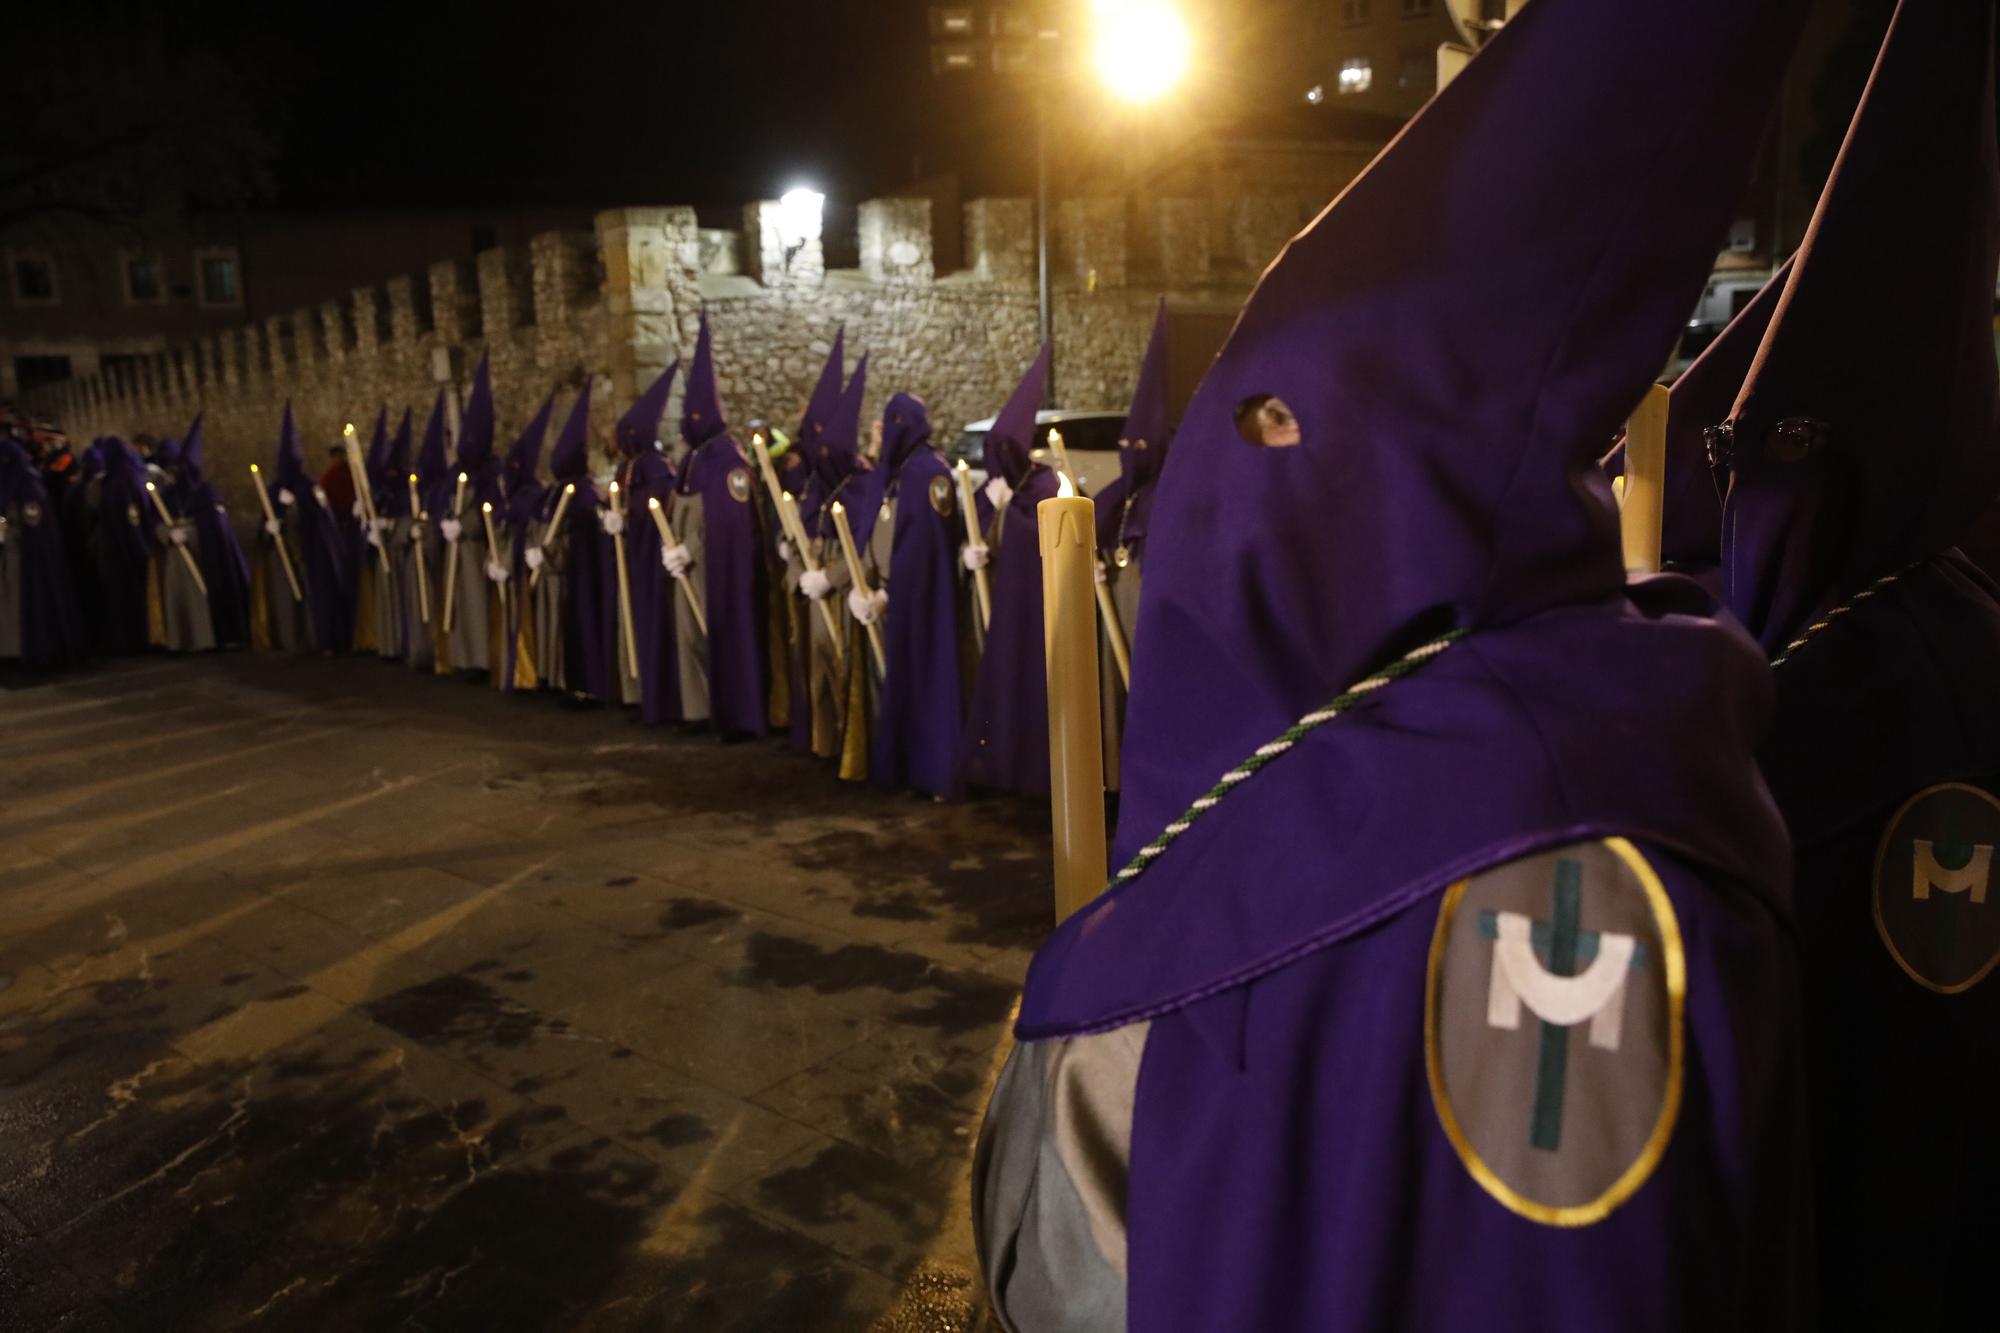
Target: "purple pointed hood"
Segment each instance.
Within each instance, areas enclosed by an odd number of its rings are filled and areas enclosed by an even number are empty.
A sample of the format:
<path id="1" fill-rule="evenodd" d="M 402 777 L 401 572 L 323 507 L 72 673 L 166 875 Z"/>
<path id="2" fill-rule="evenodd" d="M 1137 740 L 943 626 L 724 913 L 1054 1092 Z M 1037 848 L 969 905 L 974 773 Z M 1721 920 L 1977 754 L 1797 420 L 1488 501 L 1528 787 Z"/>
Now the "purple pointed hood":
<path id="1" fill-rule="evenodd" d="M 378 409 L 378 413 L 363 460 L 368 483 L 371 487 L 378 487 L 386 483 L 390 439 L 389 434 L 387 405 L 383 404 Z"/>
<path id="2" fill-rule="evenodd" d="M 879 456 L 864 485 L 857 483 L 858 491 L 853 501 L 845 505 L 856 544 L 865 547 L 891 487 L 906 463 L 921 450 L 930 446 L 933 429 L 924 400 L 910 393 L 898 393 L 890 398 L 884 409 L 882 442 Z"/>
<path id="3" fill-rule="evenodd" d="M 550 471 L 555 480 L 567 482 L 589 474 L 588 420 L 591 380 L 586 376 L 550 454 Z"/>
<path id="4" fill-rule="evenodd" d="M 2000 491 L 2000 395 L 1992 339 L 1993 276 L 2000 261 L 2000 165 L 1996 165 L 1992 4 L 1903 2 L 1896 12 L 1863 98 L 1731 416 L 1725 438 L 1731 479 L 1724 510 L 1725 594 L 1731 608 L 1768 650 L 1782 646 L 1813 619 L 1878 579 L 1952 546 Z"/>
<path id="5" fill-rule="evenodd" d="M 844 328 L 838 330 L 825 364 L 805 408 L 795 443 L 805 451 L 804 457 L 811 458 L 811 447 L 828 427 L 835 412 L 842 402 L 842 382 L 844 374 Z"/>
<path id="6" fill-rule="evenodd" d="M 463 414 L 455 463 L 458 470 L 477 473 L 492 458 L 495 438 L 495 409 L 489 355 L 482 355 Z"/>
<path id="7" fill-rule="evenodd" d="M 302 445 L 298 435 L 290 400 L 284 406 L 274 468 L 274 481 L 280 486 L 302 495 L 311 489 L 313 480 L 306 468 Z"/>
<path id="8" fill-rule="evenodd" d="M 413 432 L 413 412 L 407 406 L 388 449 L 382 465 L 384 472 L 384 484 L 400 488 L 410 469 L 410 455 Z"/>
<path id="9" fill-rule="evenodd" d="M 1099 543 L 1107 549 L 1115 545 L 1135 547 L 1146 537 L 1158 476 L 1163 468 L 1171 438 L 1165 298 L 1161 298 L 1120 440 L 1120 480 L 1117 490 L 1117 515 L 1112 525 L 1100 524 Z"/>
<path id="10" fill-rule="evenodd" d="M 684 440 L 691 446 L 699 446 L 727 430 L 726 414 L 721 400 L 714 365 L 710 324 L 705 310 L 702 314 L 695 352 L 689 368 L 684 397 L 681 430 Z"/>
<path id="11" fill-rule="evenodd" d="M 668 365 L 619 420 L 616 429 L 616 440 L 621 453 L 628 458 L 651 451 L 659 441 L 660 426 L 680 363 L 676 360 Z"/>
<path id="12" fill-rule="evenodd" d="M 1692 13 L 1650 18 L 1645 6 L 1590 0 L 1540 0 L 1526 8 L 1266 270 L 1185 414 L 1155 504 L 1123 762 L 1119 860 L 1129 856 L 1231 765 L 1400 650 L 1443 627 L 1498 628 L 1556 606 L 1614 599 L 1625 585 L 1615 506 L 1598 458 L 1661 365 L 1708 275 L 1771 102 L 1771 69 L 1796 34 L 1799 4 L 1698 0 Z"/>
<path id="13" fill-rule="evenodd" d="M 838 492 L 853 474 L 865 467 L 860 452 L 860 418 L 867 377 L 867 357 L 864 353 L 853 376 L 826 417 L 816 439 L 806 454 L 812 474 L 800 500 L 801 521 L 808 532 L 818 532 L 818 514 L 826 499 Z"/>
<path id="14" fill-rule="evenodd" d="M 447 421 L 446 389 L 440 388 L 437 393 L 426 426 L 422 443 L 417 456 L 414 469 L 422 486 L 427 487 L 445 479 L 449 470 L 446 443 Z"/>
<path id="15" fill-rule="evenodd" d="M 1031 453 L 1035 445 L 1037 411 L 1041 404 L 1052 352 L 1051 343 L 1045 342 L 1030 367 L 986 434 L 983 447 L 983 465 L 990 477 L 1002 477 L 1018 491 L 1032 467 Z"/>
<path id="16" fill-rule="evenodd" d="M 510 497 L 535 484 L 539 463 L 554 405 L 554 394 L 552 391 L 506 453 L 502 478 L 502 493 Z"/>
<path id="17" fill-rule="evenodd" d="M 180 461 L 183 472 L 191 479 L 199 480 L 201 476 L 204 446 L 204 414 L 198 413 L 188 428 L 180 450 Z"/>

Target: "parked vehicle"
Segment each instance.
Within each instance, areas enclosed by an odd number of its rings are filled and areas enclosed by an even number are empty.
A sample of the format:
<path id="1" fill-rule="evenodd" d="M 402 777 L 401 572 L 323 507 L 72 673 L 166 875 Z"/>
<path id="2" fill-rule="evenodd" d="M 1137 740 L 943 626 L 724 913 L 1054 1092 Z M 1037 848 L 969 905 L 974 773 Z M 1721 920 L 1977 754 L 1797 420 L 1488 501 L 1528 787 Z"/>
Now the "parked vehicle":
<path id="1" fill-rule="evenodd" d="M 1046 453 L 1046 435 L 1051 427 L 1060 430 L 1077 484 L 1084 494 L 1090 495 L 1119 476 L 1118 443 L 1124 420 L 1123 412 L 1048 409 L 1037 412 L 1036 460 L 1054 465 Z M 972 471 L 976 484 L 984 485 L 983 450 L 985 436 L 995 420 L 991 417 L 970 423 L 946 452 L 950 462 L 964 460 Z"/>

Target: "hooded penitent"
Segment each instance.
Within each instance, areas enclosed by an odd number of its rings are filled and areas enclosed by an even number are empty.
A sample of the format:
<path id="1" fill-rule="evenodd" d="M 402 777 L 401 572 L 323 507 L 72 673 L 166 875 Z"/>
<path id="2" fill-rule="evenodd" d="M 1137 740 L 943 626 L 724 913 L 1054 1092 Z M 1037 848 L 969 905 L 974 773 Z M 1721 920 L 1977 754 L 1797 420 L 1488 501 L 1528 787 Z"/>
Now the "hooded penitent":
<path id="1" fill-rule="evenodd" d="M 615 627 L 607 617 L 615 591 L 615 574 L 605 569 L 609 555 L 599 523 L 600 492 L 590 473 L 588 416 L 591 382 L 586 376 L 549 456 L 552 484 L 544 489 L 535 521 L 544 566 L 539 585 L 546 589 L 536 604 L 536 647 L 542 676 L 570 692 L 602 699 L 613 698 L 607 667 L 616 644 Z M 550 529 L 559 510 L 563 518 L 560 530 Z"/>
<path id="2" fill-rule="evenodd" d="M 886 662 L 877 716 L 870 736 L 869 778 L 884 788 L 910 787 L 938 797 L 954 797 L 962 790 L 957 773 L 963 714 L 958 553 L 964 533 L 951 469 L 931 442 L 932 427 L 923 400 L 905 393 L 893 396 L 884 408 L 881 452 L 875 467 L 845 488 L 857 493 L 854 503 L 845 504 L 857 544 L 866 550 L 883 504 L 895 503 L 888 574 L 889 603 L 882 626 Z"/>
<path id="3" fill-rule="evenodd" d="M 800 451 L 802 457 L 809 458 L 811 448 L 828 426 L 841 399 L 844 374 L 844 328 L 837 332 L 826 361 L 806 405 L 793 446 Z"/>
<path id="4" fill-rule="evenodd" d="M 504 519 L 505 494 L 501 482 L 502 464 L 494 454 L 496 414 L 489 356 L 481 356 L 461 418 L 461 431 L 449 480 L 440 487 L 442 504 L 432 510 L 447 540 L 443 561 L 451 587 L 445 589 L 444 603 L 449 610 L 441 650 L 453 671 L 486 672 L 500 664 L 494 661 L 495 636 L 491 620 L 495 599 L 486 566 L 496 555 L 488 540 L 487 505 L 495 532 Z M 465 477 L 461 498 L 459 477 Z M 456 525 L 456 542 L 451 540 Z"/>
<path id="5" fill-rule="evenodd" d="M 144 518 L 152 505 L 143 488 L 146 480 L 145 464 L 121 438 L 113 436 L 100 441 L 102 473 L 90 489 L 93 518 L 89 537 L 91 581 L 96 592 L 93 637 L 97 651 L 109 654 L 142 652 L 148 645 L 147 585 L 149 551 Z"/>
<path id="6" fill-rule="evenodd" d="M 294 571 L 303 590 L 311 648 L 324 652 L 344 652 L 351 645 L 353 604 L 345 540 L 307 468 L 289 401 L 282 415 L 280 437 L 268 493 L 292 547 Z M 289 599 L 290 590 L 281 571 L 272 569 L 268 575 L 274 604 Z"/>
<path id="7" fill-rule="evenodd" d="M 703 596 L 707 623 L 705 654 L 709 717 L 717 731 L 726 735 L 762 735 L 768 730 L 770 681 L 768 601 L 762 509 L 752 465 L 729 433 L 714 368 L 709 321 L 704 313 L 687 381 L 681 431 L 690 448 L 675 489 L 684 502 L 699 498 L 700 556 L 694 574 Z M 683 690 L 688 685 L 683 651 Z"/>
<path id="8" fill-rule="evenodd" d="M 24 447 L 13 438 L 0 437 L 0 660 L 15 659 L 34 671 L 55 670 L 81 663 L 86 651 L 86 642 L 59 523 L 41 477 Z"/>
<path id="9" fill-rule="evenodd" d="M 495 684 L 504 690 L 533 687 L 532 659 L 521 658 L 523 624 L 532 625 L 532 611 L 526 590 L 526 550 L 531 536 L 529 531 L 546 489 L 536 476 L 555 402 L 553 390 L 506 452 L 499 477 L 501 501 L 495 504 L 494 525 L 501 549 L 490 553 L 488 559 L 507 571 L 501 598 L 505 607 L 500 660 L 496 664 Z"/>
<path id="10" fill-rule="evenodd" d="M 1760 758 L 1791 831 L 1806 977 L 1823 1302 L 1829 1328 L 1972 1328 L 1992 1322 L 1986 1267 L 2000 1237 L 1991 1202 L 2000 1191 L 2000 1000 L 2000 896 L 1992 882 L 1992 848 L 2000 843 L 2000 607 L 1987 580 L 1953 547 L 2000 489 L 2000 409 L 1991 327 L 1994 274 L 2000 262 L 2000 164 L 1995 155 L 1993 0 L 1903 0 L 1753 365 L 1714 441 L 1728 478 L 1720 546 L 1729 604 L 1773 656 L 1778 712 Z"/>
<path id="11" fill-rule="evenodd" d="M 630 609 L 638 670 L 637 691 L 642 721 L 654 724 L 679 720 L 682 716 L 678 677 L 674 584 L 660 564 L 661 541 L 648 504 L 656 498 L 664 508 L 674 500 L 675 473 L 660 439 L 661 424 L 679 368 L 677 360 L 664 369 L 617 423 L 619 501 L 630 589 Z M 605 562 L 607 620 L 610 634 L 610 672 L 623 681 L 626 668 L 622 648 L 615 557 L 608 537 Z"/>
<path id="12" fill-rule="evenodd" d="M 201 568 L 207 587 L 215 640 L 222 647 L 250 642 L 251 579 L 248 560 L 240 544 L 222 496 L 203 474 L 204 420 L 199 414 L 189 427 L 174 469 L 176 511 L 190 520 L 195 530 Z"/>
<path id="13" fill-rule="evenodd" d="M 991 555 L 991 616 L 961 743 L 961 777 L 966 784 L 1034 796 L 1049 791 L 1047 702 L 1040 555 L 1036 506 L 1058 492 L 1056 473 L 1032 460 L 1037 414 L 1052 350 L 1046 343 L 985 437 L 984 459 L 989 478 L 1002 481 L 1012 491 L 986 531 Z"/>
<path id="14" fill-rule="evenodd" d="M 1664 575 L 1626 587 L 1610 489 L 1596 459 L 1665 360 L 1721 241 L 1806 6 L 1801 0 L 1534 0 L 1268 269 L 1184 416 L 1152 510 L 1114 888 L 1064 922 L 1035 958 L 974 1174 L 981 1250 L 997 1303 L 1023 1328 L 1088 1309 L 1099 1326 L 1156 1330 L 1769 1329 L 1806 1327 L 1794 973 L 1784 839 L 1750 756 L 1770 695 L 1762 658 L 1690 580 Z"/>
<path id="15" fill-rule="evenodd" d="M 824 506 L 833 498 L 844 498 L 856 473 L 869 471 L 860 449 L 860 420 L 867 379 L 868 357 L 864 352 L 844 390 L 840 392 L 819 432 L 804 454 L 809 472 L 799 501 L 801 525 L 810 537 L 832 537 Z M 859 524 L 862 514 L 850 515 L 857 544 L 865 545 L 866 535 Z M 873 514 L 866 521 L 872 525 Z"/>
<path id="16" fill-rule="evenodd" d="M 1163 468 L 1171 439 L 1165 301 L 1160 301 L 1119 443 L 1120 476 L 1093 496 L 1096 509 L 1097 535 L 1101 555 L 1117 570 L 1129 569 L 1141 557 L 1152 506 L 1154 484 Z"/>
<path id="17" fill-rule="evenodd" d="M 406 625 L 405 660 L 414 670 L 432 671 L 436 668 L 435 646 L 442 607 L 442 574 L 446 561 L 436 519 L 450 500 L 450 474 L 447 453 L 447 412 L 446 389 L 437 390 L 415 458 L 394 465 L 401 494 L 395 536 L 396 556 Z M 413 475 L 415 498 L 411 497 Z"/>

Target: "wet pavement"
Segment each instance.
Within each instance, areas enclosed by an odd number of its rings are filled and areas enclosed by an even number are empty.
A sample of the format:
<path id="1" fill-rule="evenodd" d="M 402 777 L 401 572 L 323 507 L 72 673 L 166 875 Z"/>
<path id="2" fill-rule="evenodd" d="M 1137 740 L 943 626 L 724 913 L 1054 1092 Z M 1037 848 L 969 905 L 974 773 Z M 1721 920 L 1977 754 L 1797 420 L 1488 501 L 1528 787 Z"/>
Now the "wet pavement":
<path id="1" fill-rule="evenodd" d="M 1045 811 L 1009 801 L 950 806 L 838 784 L 822 766 L 763 743 L 733 745 L 378 663 L 241 656 L 134 660 L 0 698 L 0 1330 L 954 1329 L 977 1324 L 965 1184 L 981 1105 L 999 1063 L 1029 951 L 1050 925 Z"/>

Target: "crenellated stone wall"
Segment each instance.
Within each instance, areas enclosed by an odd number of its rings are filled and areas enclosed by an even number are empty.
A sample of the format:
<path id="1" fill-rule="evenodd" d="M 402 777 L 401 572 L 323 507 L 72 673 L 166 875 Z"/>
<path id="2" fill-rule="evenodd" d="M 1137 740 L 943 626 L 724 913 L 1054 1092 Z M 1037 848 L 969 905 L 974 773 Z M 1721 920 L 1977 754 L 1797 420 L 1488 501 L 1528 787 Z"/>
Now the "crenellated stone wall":
<path id="1" fill-rule="evenodd" d="M 283 314 L 43 391 L 35 402 L 81 440 L 105 433 L 179 435 L 198 411 L 205 415 L 208 473 L 228 490 L 240 519 L 255 515 L 247 465 L 270 460 L 284 404 L 291 402 L 315 471 L 351 419 L 365 432 L 378 406 L 416 409 L 418 431 L 436 390 L 448 387 L 455 411 L 482 354 L 492 359 L 502 448 L 552 390 L 562 411 L 587 378 L 594 386 L 593 434 L 601 445 L 633 396 L 669 362 L 690 352 L 704 307 L 715 325 L 718 376 L 733 421 L 762 417 L 791 428 L 837 330 L 844 327 L 850 362 L 869 353 L 868 420 L 894 391 L 924 396 L 942 440 L 997 409 L 1033 356 L 1038 338 L 1033 210 L 1026 199 L 976 199 L 963 206 L 964 269 L 937 272 L 931 200 L 919 197 L 865 201 L 857 214 L 860 268 L 828 271 L 819 239 L 788 237 L 780 205 L 764 200 L 746 206 L 738 233 L 700 228 L 691 207 L 620 208 L 598 214 L 593 230 L 537 233 L 524 248 L 499 248 L 370 284 L 315 308 Z M 1059 406 L 1116 410 L 1126 405 L 1156 299 L 1209 312 L 1231 308 L 1307 212 L 1305 200 L 1244 196 L 1232 200 L 1093 197 L 1059 201 L 1052 209 L 1052 272 Z M 665 426 L 670 437 L 679 411 L 678 388 Z"/>

